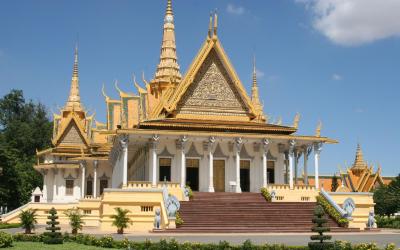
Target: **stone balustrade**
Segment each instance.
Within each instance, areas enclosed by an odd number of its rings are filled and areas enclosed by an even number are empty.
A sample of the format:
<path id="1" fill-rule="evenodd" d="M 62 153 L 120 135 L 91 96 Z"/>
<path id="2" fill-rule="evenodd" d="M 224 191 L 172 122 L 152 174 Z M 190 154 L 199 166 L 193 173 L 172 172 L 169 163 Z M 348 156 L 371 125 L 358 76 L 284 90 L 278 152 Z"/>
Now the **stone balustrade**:
<path id="1" fill-rule="evenodd" d="M 172 189 L 180 188 L 180 184 L 178 183 L 167 182 L 157 183 L 156 186 L 153 186 L 152 182 L 140 181 L 129 181 L 125 187 L 122 188 L 127 189 L 144 189 L 159 188 L 163 188 L 164 185 L 166 185 L 167 189 L 174 188 Z"/>
<path id="2" fill-rule="evenodd" d="M 291 190 L 290 185 L 286 184 L 270 184 L 266 187 L 270 193 L 274 192 L 275 194 L 275 202 L 315 202 L 317 198 L 315 198 L 318 194 L 318 192 L 314 186 L 308 185 L 293 185 L 293 187 Z"/>

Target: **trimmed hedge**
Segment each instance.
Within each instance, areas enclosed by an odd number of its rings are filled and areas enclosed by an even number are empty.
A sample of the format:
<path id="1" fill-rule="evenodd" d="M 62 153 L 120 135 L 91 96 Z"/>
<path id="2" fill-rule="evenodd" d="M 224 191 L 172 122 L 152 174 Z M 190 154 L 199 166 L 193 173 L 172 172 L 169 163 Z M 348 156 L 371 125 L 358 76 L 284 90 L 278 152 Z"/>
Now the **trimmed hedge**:
<path id="1" fill-rule="evenodd" d="M 263 187 L 261 189 L 261 193 L 267 202 L 271 202 L 272 201 L 272 197 L 267 188 Z"/>
<path id="2" fill-rule="evenodd" d="M 338 223 L 340 227 L 348 227 L 349 223 L 349 220 L 345 218 L 342 218 L 342 217 L 339 212 L 337 212 L 335 208 L 321 195 L 320 195 L 316 197 L 317 203 L 317 204 L 321 205 L 326 213 Z"/>
<path id="3" fill-rule="evenodd" d="M 181 217 L 179 211 L 177 211 L 175 217 L 175 223 L 177 227 L 181 226 L 184 222 L 184 221 Z"/>
<path id="4" fill-rule="evenodd" d="M 222 241 L 216 244 L 198 243 L 184 242 L 186 243 L 180 243 L 173 239 L 168 241 L 166 240 L 161 240 L 158 242 L 152 242 L 148 240 L 141 242 L 129 241 L 128 239 L 120 240 L 114 240 L 112 236 L 105 236 L 100 238 L 90 235 L 79 234 L 77 235 L 73 235 L 66 233 L 63 236 L 64 242 L 73 242 L 84 245 L 108 248 L 126 249 L 145 250 L 170 250 L 168 249 L 181 250 L 309 250 L 308 246 L 287 246 L 280 244 L 274 244 L 254 245 L 250 240 L 246 240 L 242 245 L 232 245 L 228 242 Z M 383 248 L 378 248 L 375 243 L 369 243 L 353 245 L 347 242 L 337 241 L 334 244 L 332 249 L 337 250 L 395 250 L 396 246 L 394 244 L 390 244 Z M 15 241 L 27 241 L 40 242 L 44 239 L 42 235 L 31 235 L 17 234 L 13 237 Z"/>

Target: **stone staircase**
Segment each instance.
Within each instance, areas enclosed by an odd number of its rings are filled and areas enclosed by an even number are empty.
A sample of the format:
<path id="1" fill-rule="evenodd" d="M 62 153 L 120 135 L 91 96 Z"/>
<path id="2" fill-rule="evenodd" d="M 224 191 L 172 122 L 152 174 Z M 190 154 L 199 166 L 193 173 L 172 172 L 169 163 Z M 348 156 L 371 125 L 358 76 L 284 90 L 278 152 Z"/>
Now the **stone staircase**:
<path id="1" fill-rule="evenodd" d="M 198 233 L 247 233 L 252 232 L 256 233 L 273 232 L 310 232 L 313 225 L 311 221 L 316 203 L 310 202 L 266 202 L 263 196 L 258 193 L 194 193 L 194 199 L 187 202 L 181 202 L 181 207 L 179 212 L 184 222 L 179 228 L 173 229 L 168 229 L 167 232 Z M 339 232 L 359 231 L 359 229 L 343 228 L 339 227 L 333 219 L 329 218 L 328 223 L 332 231 Z"/>

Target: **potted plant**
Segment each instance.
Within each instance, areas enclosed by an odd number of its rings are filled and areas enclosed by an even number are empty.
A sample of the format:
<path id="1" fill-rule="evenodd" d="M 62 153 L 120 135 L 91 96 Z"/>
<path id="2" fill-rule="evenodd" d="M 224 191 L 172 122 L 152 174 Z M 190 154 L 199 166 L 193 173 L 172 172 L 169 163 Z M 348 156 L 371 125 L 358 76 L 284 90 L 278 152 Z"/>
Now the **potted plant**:
<path id="1" fill-rule="evenodd" d="M 125 228 L 128 228 L 128 225 L 132 223 L 128 216 L 127 215 L 129 212 L 129 210 L 120 208 L 121 207 L 116 207 L 115 210 L 117 214 L 110 216 L 113 220 L 112 225 L 117 227 L 117 233 L 119 234 L 123 234 Z"/>
<path id="2" fill-rule="evenodd" d="M 79 209 L 70 209 L 66 211 L 65 214 L 69 219 L 69 223 L 72 229 L 72 234 L 75 235 L 77 234 L 80 229 L 81 231 L 84 224 L 85 224 L 83 221 L 83 215 L 81 214 Z"/>
<path id="3" fill-rule="evenodd" d="M 30 209 L 28 209 L 21 212 L 19 216 L 21 223 L 22 228 L 26 229 L 25 230 L 25 234 L 31 234 L 33 229 L 35 228 L 35 224 L 37 224 L 36 215 L 36 210 Z"/>

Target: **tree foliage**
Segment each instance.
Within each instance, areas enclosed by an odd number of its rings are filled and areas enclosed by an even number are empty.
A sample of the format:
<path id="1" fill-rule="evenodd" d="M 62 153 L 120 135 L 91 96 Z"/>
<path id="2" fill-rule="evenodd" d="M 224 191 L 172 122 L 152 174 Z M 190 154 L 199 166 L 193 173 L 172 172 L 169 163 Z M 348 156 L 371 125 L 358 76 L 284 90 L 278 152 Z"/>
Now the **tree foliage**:
<path id="1" fill-rule="evenodd" d="M 374 202 L 376 203 L 375 208 L 375 213 L 379 215 L 383 215 L 390 216 L 399 211 L 400 211 L 400 174 L 388 185 L 383 185 L 374 190 Z"/>
<path id="2" fill-rule="evenodd" d="M 33 169 L 37 149 L 43 149 L 51 145 L 52 124 L 49 119 L 45 107 L 40 103 L 36 103 L 32 101 L 26 101 L 21 90 L 11 90 L 11 92 L 0 99 L 0 166 L 2 169 L 0 176 L 0 205 L 7 206 L 10 210 L 16 208 L 29 201 L 33 189 L 38 186 L 42 187 L 42 178 L 38 172 Z"/>
<path id="3" fill-rule="evenodd" d="M 331 190 L 333 192 L 335 192 L 339 186 L 338 179 L 339 179 L 337 175 L 335 173 L 332 179 Z"/>
<path id="4" fill-rule="evenodd" d="M 315 224 L 312 228 L 312 232 L 316 232 L 317 234 L 318 235 L 313 235 L 309 238 L 313 241 L 318 241 L 316 242 L 309 242 L 308 246 L 309 246 L 310 250 L 325 250 L 330 249 L 334 246 L 332 242 L 327 242 L 327 240 L 329 240 L 333 237 L 329 235 L 324 235 L 325 232 L 329 232 L 330 230 L 329 226 L 327 225 L 327 221 L 326 217 L 325 212 L 322 206 L 318 205 L 317 205 L 314 211 L 314 217 L 311 221 Z"/>
<path id="5" fill-rule="evenodd" d="M 25 230 L 25 234 L 30 234 L 35 227 L 35 226 L 37 223 L 37 218 L 36 220 L 37 215 L 36 214 L 36 210 L 30 209 L 22 211 L 21 212 L 19 216 L 22 228 L 26 229 Z"/>
<path id="6" fill-rule="evenodd" d="M 116 207 L 115 210 L 117 214 L 109 216 L 113 219 L 112 225 L 117 227 L 117 233 L 119 234 L 123 234 L 125 228 L 128 228 L 129 224 L 133 224 L 127 214 L 129 213 L 129 210 L 120 208 L 121 207 Z"/>

